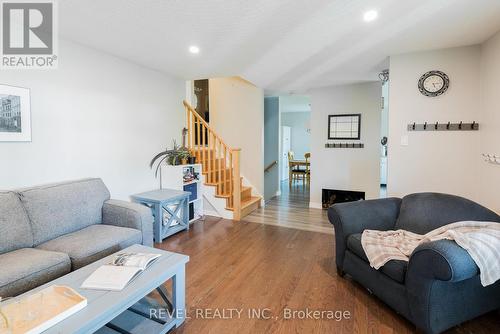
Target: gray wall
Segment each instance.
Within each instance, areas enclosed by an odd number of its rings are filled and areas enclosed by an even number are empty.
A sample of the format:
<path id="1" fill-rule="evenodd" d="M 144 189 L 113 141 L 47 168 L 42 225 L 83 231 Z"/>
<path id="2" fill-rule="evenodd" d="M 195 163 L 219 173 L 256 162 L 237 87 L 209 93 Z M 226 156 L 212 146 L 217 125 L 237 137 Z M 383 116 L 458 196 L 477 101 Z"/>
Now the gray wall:
<path id="1" fill-rule="evenodd" d="M 274 161 L 279 160 L 279 128 L 280 124 L 279 101 L 279 97 L 268 97 L 264 99 L 264 166 L 266 167 Z M 264 199 L 267 200 L 275 196 L 279 189 L 279 169 L 277 165 L 264 174 Z"/>
<path id="2" fill-rule="evenodd" d="M 297 159 L 304 159 L 304 155 L 306 152 L 310 152 L 310 141 L 311 137 L 310 132 L 307 132 L 307 128 L 310 124 L 311 112 L 282 112 L 281 117 L 281 125 L 291 127 L 291 147 Z"/>

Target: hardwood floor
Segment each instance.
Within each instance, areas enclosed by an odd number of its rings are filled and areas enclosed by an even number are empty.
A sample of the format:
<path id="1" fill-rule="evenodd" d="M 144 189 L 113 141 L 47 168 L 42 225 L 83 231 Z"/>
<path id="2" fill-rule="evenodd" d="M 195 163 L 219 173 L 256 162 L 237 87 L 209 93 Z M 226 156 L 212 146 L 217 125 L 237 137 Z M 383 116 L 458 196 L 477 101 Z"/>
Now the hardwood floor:
<path id="1" fill-rule="evenodd" d="M 333 226 L 328 222 L 327 213 L 325 210 L 309 208 L 309 188 L 303 186 L 301 182 L 295 182 L 291 190 L 287 181 L 281 182 L 281 195 L 277 196 L 266 202 L 265 207 L 260 208 L 244 218 L 246 221 L 272 225 L 282 226 L 304 230 L 324 233 L 333 234 Z"/>
<path id="2" fill-rule="evenodd" d="M 332 235 L 250 222 L 237 222 L 209 217 L 203 222 L 195 222 L 190 230 L 170 237 L 156 247 L 189 255 L 190 261 L 187 266 L 186 299 L 188 320 L 175 333 L 324 333 L 414 333 L 413 326 L 352 280 L 338 277 L 335 268 L 333 254 L 334 239 Z M 449 331 L 452 333 L 492 333 L 500 327 L 500 322 L 495 314 L 490 314 Z M 287 309 L 293 310 L 332 311 L 348 312 L 349 316 L 338 321 L 334 319 L 284 319 Z M 248 316 L 251 309 L 261 310 L 266 317 L 270 315 L 270 319 Z M 233 317 L 229 317 L 232 308 Z"/>

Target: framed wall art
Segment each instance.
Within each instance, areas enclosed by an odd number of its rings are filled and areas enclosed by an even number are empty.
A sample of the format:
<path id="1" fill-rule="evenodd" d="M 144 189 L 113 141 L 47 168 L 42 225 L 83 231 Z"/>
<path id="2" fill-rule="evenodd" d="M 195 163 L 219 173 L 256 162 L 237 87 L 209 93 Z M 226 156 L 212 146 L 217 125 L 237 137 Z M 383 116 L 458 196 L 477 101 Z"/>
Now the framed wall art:
<path id="1" fill-rule="evenodd" d="M 31 141 L 31 121 L 30 98 L 30 90 L 26 88 L 17 87 L 5 85 L 0 85 L 0 142 L 27 142 Z"/>
<path id="2" fill-rule="evenodd" d="M 338 114 L 336 115 L 328 115 L 328 140 L 360 140 L 361 124 L 361 114 Z"/>

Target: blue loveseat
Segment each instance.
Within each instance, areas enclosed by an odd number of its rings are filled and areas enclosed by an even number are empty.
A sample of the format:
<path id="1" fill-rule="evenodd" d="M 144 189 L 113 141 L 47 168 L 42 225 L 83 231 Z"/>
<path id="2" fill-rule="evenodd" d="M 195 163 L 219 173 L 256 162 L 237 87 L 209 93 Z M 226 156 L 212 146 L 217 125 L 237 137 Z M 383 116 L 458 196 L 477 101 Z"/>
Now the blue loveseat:
<path id="1" fill-rule="evenodd" d="M 406 196 L 402 199 L 393 198 L 336 204 L 329 209 L 328 216 L 335 229 L 336 264 L 339 275 L 348 274 L 375 295 L 426 333 L 439 333 L 451 327 L 490 311 L 500 308 L 500 281 L 484 288 L 480 282 L 478 267 L 466 251 L 451 240 L 443 240 L 422 244 L 415 249 L 408 262 L 391 260 L 378 270 L 371 268 L 361 245 L 361 234 L 365 229 L 386 230 L 404 229 L 415 233 L 424 234 L 434 229 L 453 222 L 470 220 L 500 222 L 500 216 L 474 202 L 457 196 L 434 193 L 419 193 Z"/>

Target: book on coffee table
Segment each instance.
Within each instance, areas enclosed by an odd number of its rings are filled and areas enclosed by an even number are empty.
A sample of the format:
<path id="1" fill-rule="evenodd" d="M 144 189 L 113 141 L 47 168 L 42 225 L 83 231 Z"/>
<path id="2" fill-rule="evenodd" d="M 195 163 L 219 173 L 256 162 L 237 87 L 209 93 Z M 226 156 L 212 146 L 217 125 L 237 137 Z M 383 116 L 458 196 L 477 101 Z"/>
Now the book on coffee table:
<path id="1" fill-rule="evenodd" d="M 25 295 L 19 298 L 0 303 L 0 333 L 19 333 L 36 334 L 41 333 L 51 327 L 82 309 L 87 305 L 87 299 L 68 286 L 53 285 L 37 292 Z"/>
<path id="2" fill-rule="evenodd" d="M 126 287 L 130 282 L 142 272 L 158 258 L 161 254 L 133 253 L 120 253 L 114 257 L 111 263 L 101 266 L 96 270 L 82 283 L 81 288 L 86 289 L 116 291 L 120 291 Z"/>

